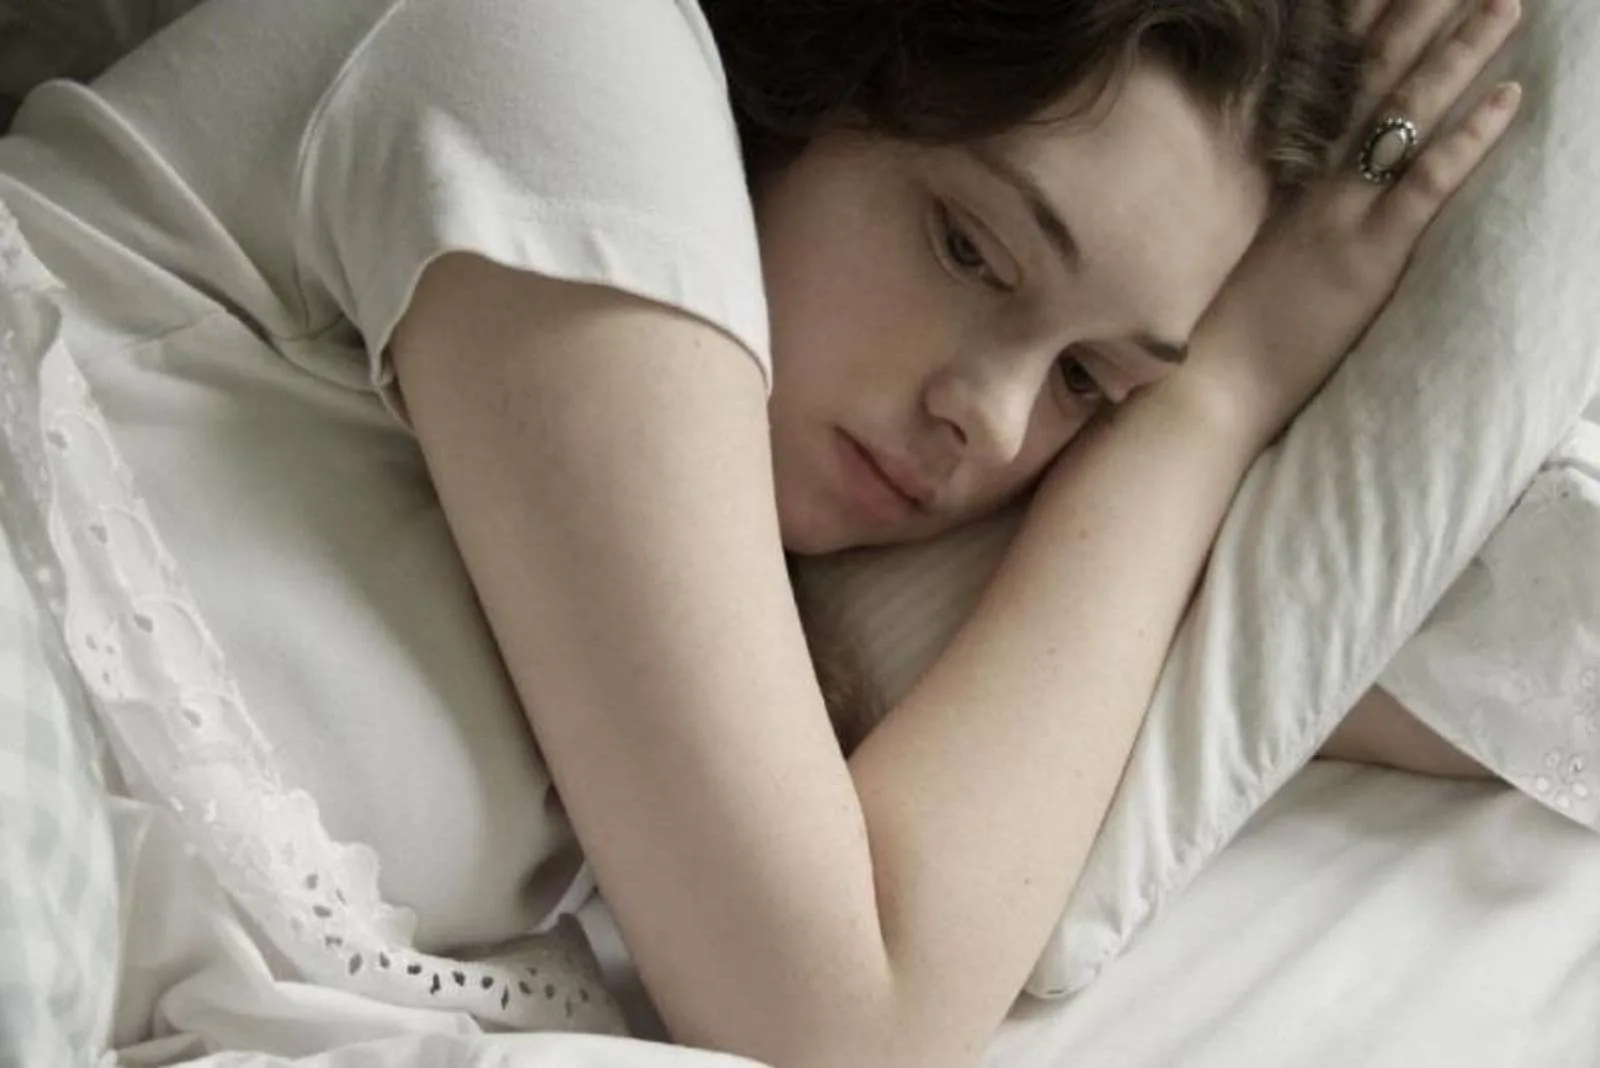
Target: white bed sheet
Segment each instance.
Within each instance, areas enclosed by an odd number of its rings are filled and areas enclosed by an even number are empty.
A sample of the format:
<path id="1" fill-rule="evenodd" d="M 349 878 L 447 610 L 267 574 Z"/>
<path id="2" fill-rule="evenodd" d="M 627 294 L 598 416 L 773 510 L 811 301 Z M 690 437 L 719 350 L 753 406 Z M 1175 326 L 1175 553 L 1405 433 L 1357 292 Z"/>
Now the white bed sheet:
<path id="1" fill-rule="evenodd" d="M 1317 764 L 1296 779 L 1095 985 L 1066 1004 L 1025 1003 L 1006 1025 L 983 1068 L 1361 1068 L 1448 1066 L 1452 1068 L 1592 1068 L 1600 1063 L 1600 837 L 1500 785 L 1441 781 L 1339 764 Z"/>

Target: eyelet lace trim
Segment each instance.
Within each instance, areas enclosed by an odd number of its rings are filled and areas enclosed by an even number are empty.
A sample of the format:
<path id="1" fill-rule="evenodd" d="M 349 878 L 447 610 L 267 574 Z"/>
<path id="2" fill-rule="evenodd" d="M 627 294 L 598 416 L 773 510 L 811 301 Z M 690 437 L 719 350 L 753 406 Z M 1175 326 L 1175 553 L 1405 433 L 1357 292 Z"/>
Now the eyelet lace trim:
<path id="1" fill-rule="evenodd" d="M 310 796 L 283 784 L 272 748 L 249 714 L 238 685 L 161 538 L 62 334 L 61 286 L 30 251 L 11 212 L 0 201 L 0 445 L 0 506 L 15 520 L 18 558 L 60 631 L 132 790 L 169 808 L 222 887 L 307 981 L 405 1007 L 464 1012 L 502 1028 L 622 1033 L 622 1016 L 602 986 L 584 937 L 572 921 L 492 959 L 467 963 L 419 952 L 412 945 L 414 917 L 380 899 L 377 857 L 369 847 L 332 841 Z"/>

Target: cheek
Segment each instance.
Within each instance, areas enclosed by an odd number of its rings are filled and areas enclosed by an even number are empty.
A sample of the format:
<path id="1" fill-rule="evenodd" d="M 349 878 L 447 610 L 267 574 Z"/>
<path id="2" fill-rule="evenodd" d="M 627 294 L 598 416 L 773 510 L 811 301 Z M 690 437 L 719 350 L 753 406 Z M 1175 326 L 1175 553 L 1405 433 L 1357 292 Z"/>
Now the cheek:
<path id="1" fill-rule="evenodd" d="M 941 331 L 938 281 L 929 277 L 930 256 L 924 248 L 914 199 L 892 167 L 859 154 L 820 151 L 800 161 L 762 190 L 757 206 L 777 376 L 810 395 L 826 382 L 857 393 L 877 382 L 886 389 L 920 370 Z"/>

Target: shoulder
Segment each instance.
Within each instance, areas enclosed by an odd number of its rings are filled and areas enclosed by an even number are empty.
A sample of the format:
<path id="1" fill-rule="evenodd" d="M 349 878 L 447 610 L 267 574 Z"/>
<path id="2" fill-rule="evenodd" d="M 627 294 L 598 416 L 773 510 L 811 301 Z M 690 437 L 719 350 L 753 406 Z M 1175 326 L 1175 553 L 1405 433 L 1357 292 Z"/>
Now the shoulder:
<path id="1" fill-rule="evenodd" d="M 654 100 L 663 115 L 698 101 L 712 101 L 728 109 L 723 68 L 709 25 L 694 0 L 539 0 L 398 0 L 389 4 L 348 64 L 347 79 L 356 80 L 398 55 L 427 60 L 411 74 L 426 72 L 427 80 L 467 92 L 493 81 L 498 96 L 525 105 L 545 102 L 526 98 L 522 88 L 535 83 L 545 90 L 585 90 L 590 108 L 640 105 L 630 94 L 633 86 L 676 87 L 681 94 Z"/>
<path id="2" fill-rule="evenodd" d="M 690 0 L 401 0 L 371 32 L 328 94 L 326 122 L 356 122 L 354 133 L 408 124 L 446 141 L 464 136 L 478 142 L 479 150 L 521 152 L 521 171 L 554 184 L 581 172 L 584 196 L 598 203 L 635 196 L 641 189 L 682 199 L 698 199 L 707 188 L 743 197 L 743 174 L 736 129 L 720 62 L 706 22 Z"/>
<path id="3" fill-rule="evenodd" d="M 375 351 L 384 348 L 421 268 L 444 252 L 467 252 L 535 275 L 606 287 L 689 312 L 737 337 L 766 366 L 766 312 L 754 218 L 727 90 L 706 21 L 691 0 L 401 0 L 372 32 L 332 88 L 306 146 L 298 227 L 312 275 L 331 288 Z"/>

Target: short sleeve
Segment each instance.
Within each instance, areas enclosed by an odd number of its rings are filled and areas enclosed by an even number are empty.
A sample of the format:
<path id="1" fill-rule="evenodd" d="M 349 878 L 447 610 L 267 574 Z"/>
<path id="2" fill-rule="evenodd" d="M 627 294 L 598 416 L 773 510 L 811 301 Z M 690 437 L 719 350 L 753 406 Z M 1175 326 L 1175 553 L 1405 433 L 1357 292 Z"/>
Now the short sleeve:
<path id="1" fill-rule="evenodd" d="M 726 332 L 750 352 L 771 384 L 767 321 L 754 219 L 723 73 L 706 23 L 692 0 L 399 0 L 372 28 L 351 55 L 312 118 L 303 149 L 293 209 L 302 287 L 324 290 L 362 333 L 377 388 L 392 384 L 384 352 L 425 265 L 445 253 L 463 251 L 556 279 L 607 286 L 683 310 Z"/>

